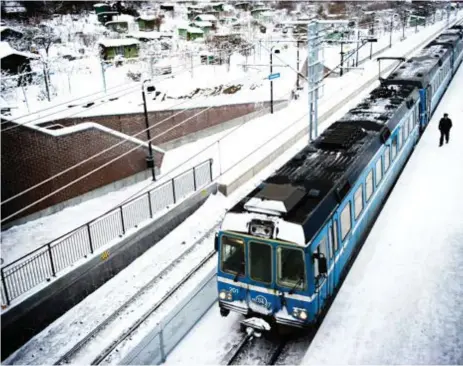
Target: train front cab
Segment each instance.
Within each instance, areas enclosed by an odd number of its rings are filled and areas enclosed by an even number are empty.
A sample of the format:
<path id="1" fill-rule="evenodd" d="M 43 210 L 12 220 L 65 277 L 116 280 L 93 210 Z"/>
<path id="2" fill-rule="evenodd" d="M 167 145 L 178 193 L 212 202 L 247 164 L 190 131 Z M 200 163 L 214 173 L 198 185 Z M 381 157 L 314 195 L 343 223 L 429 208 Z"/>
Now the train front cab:
<path id="1" fill-rule="evenodd" d="M 216 239 L 219 259 L 217 275 L 220 311 L 223 316 L 228 315 L 229 311 L 239 312 L 247 317 L 260 317 L 271 323 L 277 323 L 297 327 L 309 326 L 314 320 L 317 312 L 314 291 L 315 283 L 312 275 L 314 271 L 308 248 L 285 242 L 274 240 L 227 231 L 220 231 Z M 318 268 L 323 269 L 324 261 L 320 256 Z"/>

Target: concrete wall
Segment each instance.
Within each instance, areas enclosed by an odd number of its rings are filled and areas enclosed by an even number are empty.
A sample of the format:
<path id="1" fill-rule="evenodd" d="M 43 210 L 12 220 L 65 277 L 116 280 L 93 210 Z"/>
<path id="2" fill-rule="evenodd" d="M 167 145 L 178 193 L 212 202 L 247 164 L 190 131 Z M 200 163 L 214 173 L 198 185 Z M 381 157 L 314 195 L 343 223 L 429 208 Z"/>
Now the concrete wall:
<path id="1" fill-rule="evenodd" d="M 133 141 L 124 141 L 122 137 L 96 128 L 73 130 L 61 135 L 54 135 L 52 131 L 18 125 L 12 122 L 5 122 L 2 118 L 1 145 L 1 199 L 5 200 L 49 178 L 122 141 L 120 145 L 52 180 L 12 201 L 2 205 L 2 217 L 6 217 L 36 201 L 113 159 L 138 146 L 139 148 L 74 184 L 42 201 L 20 214 L 16 218 L 22 217 L 47 208 L 146 170 L 146 164 L 147 148 L 141 146 Z M 162 165 L 163 153 L 156 150 L 155 163 L 158 168 Z"/>
<path id="2" fill-rule="evenodd" d="M 261 103 L 247 103 L 216 106 L 206 110 L 206 107 L 193 108 L 184 110 L 180 109 L 153 111 L 148 113 L 148 117 L 149 125 L 152 126 L 164 120 L 166 120 L 150 130 L 152 137 L 163 134 L 157 138 L 153 139 L 153 144 L 157 146 L 176 139 L 183 138 L 193 133 L 222 124 L 223 123 L 249 114 L 264 107 L 269 107 L 269 102 L 263 102 Z M 97 123 L 112 129 L 129 135 L 133 135 L 145 129 L 145 121 L 144 114 L 140 113 L 133 113 L 129 114 L 109 115 L 100 116 L 72 118 L 58 120 L 40 125 L 43 126 L 54 124 L 60 124 L 64 126 L 70 126 L 90 121 Z M 142 140 L 146 141 L 147 137 L 145 133 L 135 136 Z M 173 127 L 188 119 L 190 119 L 177 127 Z"/>
<path id="3" fill-rule="evenodd" d="M 206 275 L 203 281 L 195 288 L 191 290 L 187 297 L 174 308 L 169 313 L 161 323 L 147 334 L 121 361 L 119 365 L 157 365 L 163 363 L 168 356 L 188 333 L 199 321 L 204 315 L 217 301 L 217 285 L 216 268 Z"/>
<path id="4" fill-rule="evenodd" d="M 174 208 L 164 216 L 158 219 L 153 223 L 126 237 L 109 249 L 109 256 L 106 260 L 96 255 L 84 264 L 63 276 L 57 278 L 49 285 L 17 305 L 4 312 L 1 317 L 1 325 L 2 335 L 1 344 L 2 352 L 1 356 L 3 360 L 51 323 L 126 267 L 170 232 L 201 206 L 210 194 L 218 192 L 216 184 L 212 184 L 207 188 L 197 193 Z"/>
<path id="5" fill-rule="evenodd" d="M 159 145 L 162 149 L 167 150 L 173 149 L 178 147 L 184 144 L 194 142 L 200 139 L 220 132 L 234 127 L 246 123 L 254 118 L 258 118 L 270 113 L 270 106 L 263 107 L 263 103 L 260 108 L 253 112 L 247 114 L 222 123 L 190 134 L 167 142 Z M 274 101 L 274 112 L 278 111 L 288 106 L 288 101 Z"/>

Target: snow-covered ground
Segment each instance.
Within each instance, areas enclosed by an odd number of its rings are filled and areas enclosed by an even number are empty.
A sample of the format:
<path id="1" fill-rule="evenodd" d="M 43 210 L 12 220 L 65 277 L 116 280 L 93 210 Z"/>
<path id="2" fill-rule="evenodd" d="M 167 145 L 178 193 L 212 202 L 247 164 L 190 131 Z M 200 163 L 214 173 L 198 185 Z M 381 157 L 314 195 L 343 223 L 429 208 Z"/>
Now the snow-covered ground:
<path id="1" fill-rule="evenodd" d="M 196 213 L 184 221 L 179 227 L 164 238 L 126 268 L 76 306 L 53 323 L 3 362 L 7 364 L 52 364 L 58 360 L 60 356 L 70 349 L 91 330 L 153 278 L 191 246 L 212 227 L 217 224 L 225 212 L 227 201 L 222 195 L 218 194 L 212 196 L 198 209 Z M 189 261 L 183 262 L 174 277 L 170 272 L 161 284 L 155 288 L 159 294 L 152 295 L 149 300 L 138 304 L 137 310 L 141 313 L 156 302 L 156 298 L 161 297 L 163 291 L 172 286 L 189 271 L 189 266 L 195 265 L 190 261 L 195 258 L 193 254 Z M 118 329 L 112 329 L 114 334 L 108 334 L 94 346 L 93 352 L 99 352 L 98 344 L 105 344 L 118 334 L 117 331 L 131 324 L 130 316 L 126 316 L 118 322 Z M 213 249 L 213 232 L 212 238 L 198 249 L 200 257 L 196 256 L 200 259 Z M 80 355 L 85 359 L 76 360 L 77 363 L 84 364 L 91 361 L 92 353 Z M 165 308 L 164 313 L 169 311 Z M 198 282 L 203 279 L 199 277 Z"/>
<path id="2" fill-rule="evenodd" d="M 463 247 L 463 213 L 461 205 L 463 201 L 463 170 L 459 159 L 463 154 L 463 130 L 459 124 L 463 111 L 462 102 L 463 68 L 461 66 L 390 196 L 312 343 L 302 364 L 463 364 Z M 439 133 L 437 124 L 445 111 L 453 121 L 449 145 L 438 147 Z"/>
<path id="3" fill-rule="evenodd" d="M 106 314 L 126 299 L 151 278 L 161 268 L 182 251 L 181 247 L 191 245 L 192 241 L 206 231 L 237 199 L 250 190 L 269 174 L 305 145 L 306 139 L 302 139 L 246 185 L 227 198 L 212 196 L 202 208 L 187 220 L 181 226 L 123 271 L 35 337 L 7 360 L 7 362 L 40 364 L 53 362 L 62 352 L 71 347 L 81 337 L 103 318 L 100 309 L 104 308 Z M 202 320 L 198 326 L 192 330 L 168 358 L 167 363 L 198 363 L 217 364 L 225 354 L 236 342 L 237 318 L 219 319 L 217 307 L 213 307 Z M 340 117 L 350 108 L 365 96 L 366 92 L 359 94 L 334 115 L 322 126 L 321 130 Z M 456 142 L 442 148 L 452 148 L 454 156 L 458 156 L 458 147 Z M 430 142 L 432 146 L 437 146 L 437 137 L 434 133 Z M 458 115 L 461 110 L 450 111 L 451 115 Z M 429 154 L 431 160 L 435 159 L 434 152 Z M 166 277 L 166 283 L 176 280 Z M 444 182 L 446 178 L 443 173 L 440 177 Z M 452 86 L 455 90 L 455 85 L 461 84 L 461 80 Z M 417 204 L 426 205 L 425 200 Z M 461 69 L 457 78 L 461 79 Z M 176 250 L 172 245 L 180 246 Z M 416 255 L 417 248 L 411 254 Z M 123 285 L 130 282 L 132 286 Z M 211 237 L 211 248 L 214 243 Z M 435 272 L 437 267 L 428 273 Z M 458 176 L 453 176 L 455 182 Z M 460 202 L 455 198 L 454 203 Z M 123 353 L 118 356 L 123 357 Z"/>
<path id="4" fill-rule="evenodd" d="M 221 182 L 226 182 L 246 170 L 250 164 L 264 156 L 268 149 L 280 143 L 292 133 L 306 126 L 307 97 L 305 91 L 300 100 L 292 102 L 291 107 L 253 120 L 247 123 L 169 151 L 165 155 L 162 170 L 163 174 L 158 183 L 177 175 L 210 158 L 214 160 L 213 171 L 214 178 L 221 177 Z M 16 258 L 56 237 L 56 221 L 63 225 L 59 230 L 60 234 L 80 225 L 75 222 L 77 216 L 80 224 L 90 220 L 126 199 L 145 185 L 152 187 L 151 180 L 124 189 L 121 193 L 111 193 L 96 199 L 87 201 L 42 219 L 35 220 L 23 225 L 19 225 L 2 232 L 2 256 L 6 263 L 11 262 L 6 258 Z M 319 114 L 322 115 L 346 95 L 356 90 L 360 84 L 377 74 L 377 62 L 373 60 L 365 63 L 362 70 L 354 70 L 339 78 L 329 78 L 325 80 L 325 94 L 319 103 Z M 440 22 L 423 30 L 419 33 L 410 35 L 407 40 L 395 44 L 382 55 L 386 56 L 402 56 L 416 45 L 420 41 L 431 35 L 446 23 Z M 281 97 L 285 92 L 277 92 L 278 80 L 275 85 L 275 96 Z M 279 55 L 275 55 L 274 63 L 278 62 Z M 23 249 L 23 243 L 27 243 L 27 249 Z M 273 140 L 272 144 L 265 143 L 269 140 Z"/>

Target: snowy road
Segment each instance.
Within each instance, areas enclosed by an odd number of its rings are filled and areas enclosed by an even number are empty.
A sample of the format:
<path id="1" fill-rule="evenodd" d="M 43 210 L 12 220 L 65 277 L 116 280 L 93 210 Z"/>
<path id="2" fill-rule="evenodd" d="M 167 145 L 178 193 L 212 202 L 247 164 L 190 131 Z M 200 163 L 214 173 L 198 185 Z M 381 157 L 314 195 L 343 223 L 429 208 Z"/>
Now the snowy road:
<path id="1" fill-rule="evenodd" d="M 463 364 L 463 242 L 463 169 L 461 163 L 463 152 L 463 129 L 461 125 L 462 106 L 463 66 L 459 70 L 436 111 L 434 116 L 391 194 L 304 359 L 303 364 Z M 445 111 L 454 120 L 450 144 L 438 148 L 438 122 Z"/>

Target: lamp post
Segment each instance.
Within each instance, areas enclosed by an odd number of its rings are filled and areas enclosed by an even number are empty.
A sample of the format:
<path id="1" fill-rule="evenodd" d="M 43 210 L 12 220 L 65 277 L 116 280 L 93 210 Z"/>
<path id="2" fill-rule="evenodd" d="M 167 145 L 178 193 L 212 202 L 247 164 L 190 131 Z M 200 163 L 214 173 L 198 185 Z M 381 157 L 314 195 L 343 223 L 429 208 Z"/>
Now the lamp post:
<path id="1" fill-rule="evenodd" d="M 145 83 L 152 80 L 148 79 L 143 81 L 142 86 L 142 93 L 144 109 L 145 121 L 148 143 L 149 154 L 147 158 L 146 157 L 147 167 L 151 169 L 153 181 L 157 180 L 156 179 L 155 171 L 155 167 L 152 149 L 150 130 L 148 118 L 146 99 L 145 90 Z M 155 87 L 151 85 L 146 88 L 148 92 L 152 92 L 155 91 Z"/>
<path id="2" fill-rule="evenodd" d="M 390 43 L 389 48 L 393 47 L 392 46 L 392 40 L 393 24 L 394 14 L 391 15 L 390 31 Z"/>
<path id="3" fill-rule="evenodd" d="M 299 46 L 300 40 L 297 40 L 297 80 L 296 89 L 299 90 L 299 72 L 300 74 L 299 65 Z"/>
<path id="4" fill-rule="evenodd" d="M 277 45 L 273 46 L 272 46 L 270 50 L 270 76 L 273 72 L 273 51 L 275 54 L 279 54 L 280 53 L 279 49 L 273 50 L 276 46 Z M 270 80 L 270 103 L 271 104 L 270 107 L 271 114 L 273 114 L 273 80 Z"/>

